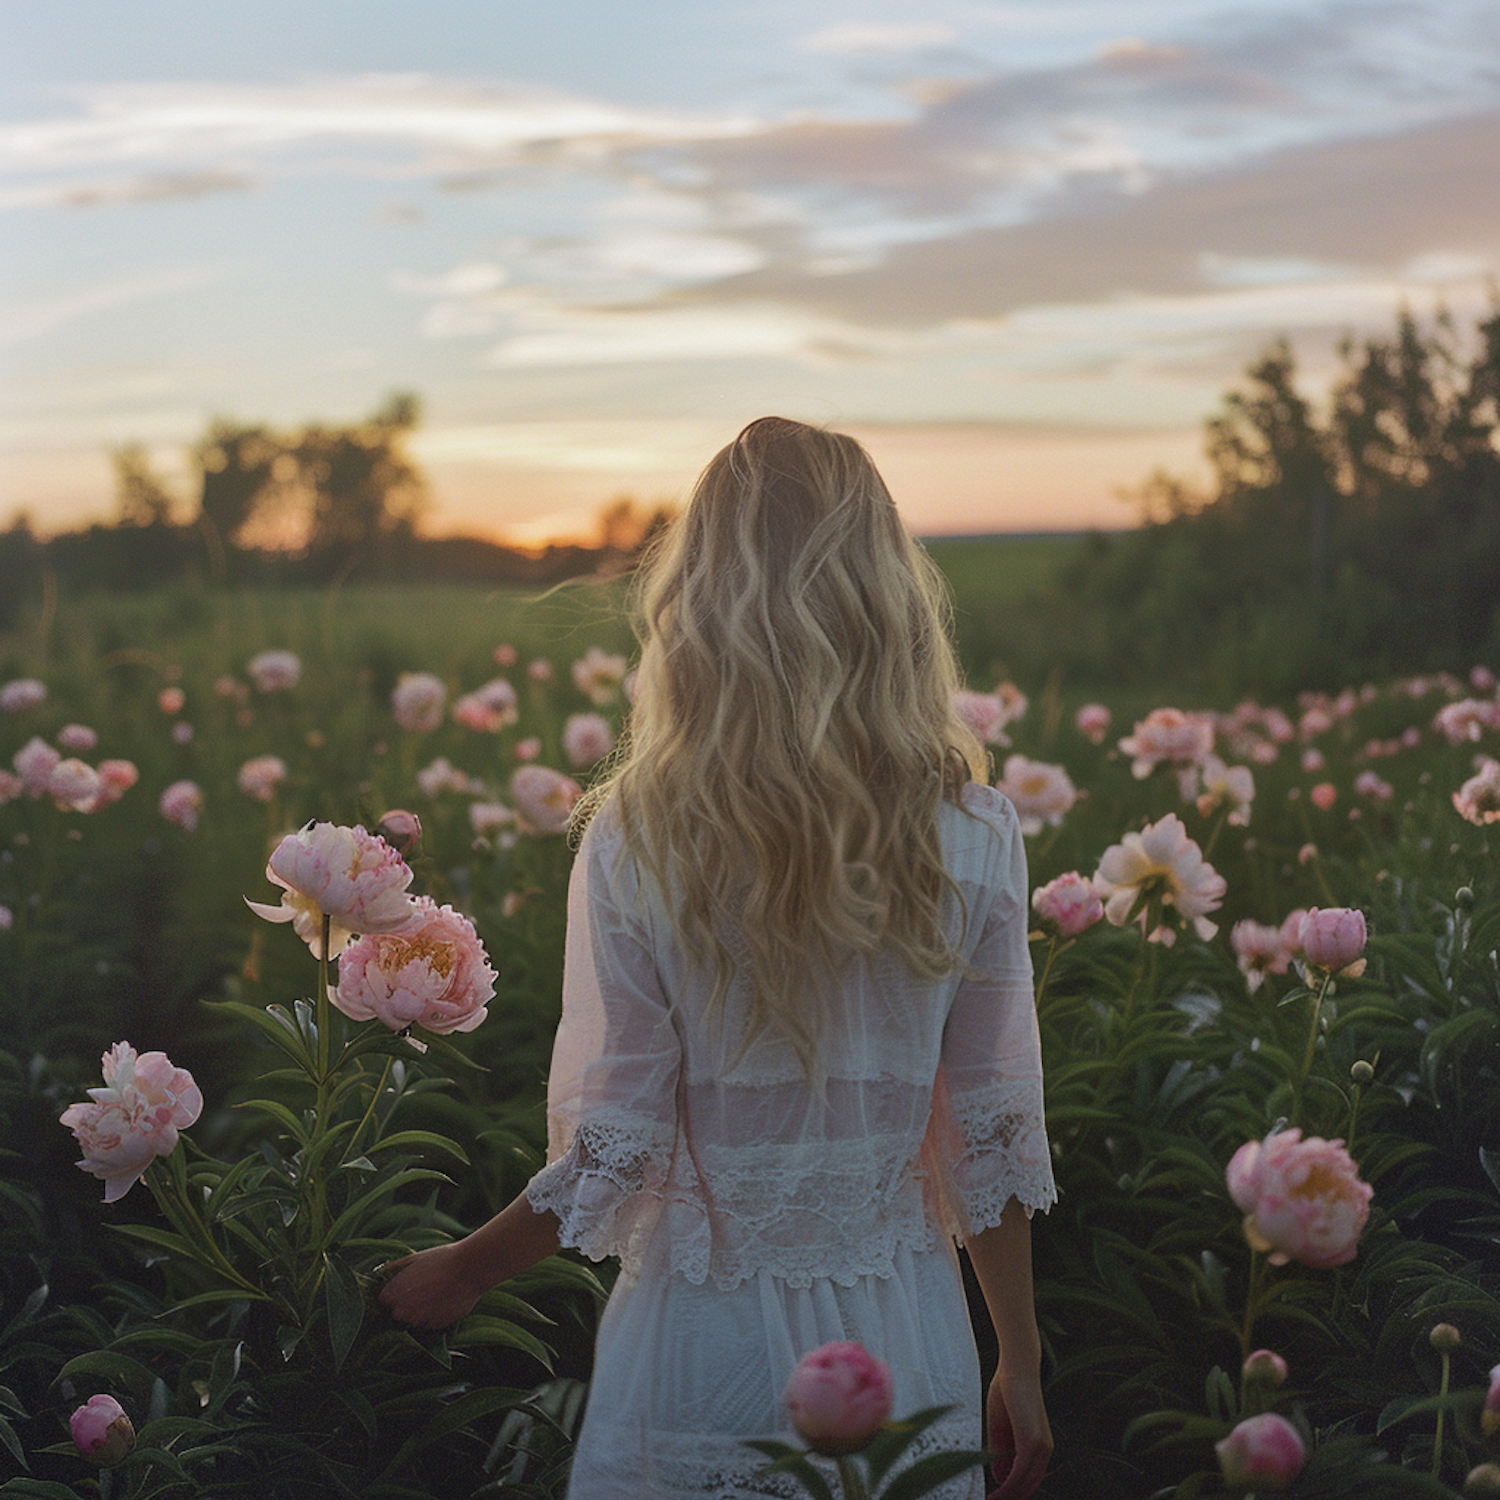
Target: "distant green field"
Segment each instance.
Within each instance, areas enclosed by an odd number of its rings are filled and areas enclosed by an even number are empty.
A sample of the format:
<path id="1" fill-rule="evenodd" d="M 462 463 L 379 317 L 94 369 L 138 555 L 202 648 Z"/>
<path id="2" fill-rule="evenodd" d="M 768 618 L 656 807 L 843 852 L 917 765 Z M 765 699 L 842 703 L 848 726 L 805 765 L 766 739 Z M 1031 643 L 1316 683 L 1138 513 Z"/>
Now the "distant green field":
<path id="1" fill-rule="evenodd" d="M 1052 533 L 924 540 L 924 546 L 950 580 L 959 609 L 991 604 L 998 600 L 1014 600 L 1038 593 L 1050 587 L 1062 567 L 1078 555 L 1085 541 L 1082 533 Z"/>

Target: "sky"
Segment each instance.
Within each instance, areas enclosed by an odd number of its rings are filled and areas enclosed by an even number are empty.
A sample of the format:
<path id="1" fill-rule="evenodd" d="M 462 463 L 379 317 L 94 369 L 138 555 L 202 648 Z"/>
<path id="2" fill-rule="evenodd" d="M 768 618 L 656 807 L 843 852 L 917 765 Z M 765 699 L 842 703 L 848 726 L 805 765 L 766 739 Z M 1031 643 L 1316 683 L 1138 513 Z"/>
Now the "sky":
<path id="1" fill-rule="evenodd" d="M 0 525 L 24 510 L 44 532 L 111 515 L 113 449 L 139 442 L 190 510 L 189 447 L 215 414 L 280 425 L 358 420 L 398 389 L 419 394 L 425 416 L 412 447 L 432 486 L 426 527 L 535 540 L 583 531 L 610 497 L 681 500 L 701 467 L 748 420 L 772 412 L 849 430 L 868 444 L 911 526 L 925 534 L 1120 526 L 1134 519 L 1127 496 L 1156 468 L 1203 479 L 1202 423 L 1252 358 L 1277 336 L 1292 337 L 1311 394 L 1337 377 L 1339 340 L 1388 333 L 1399 307 L 1477 316 L 1500 269 L 1500 8 L 1490 0 L 1027 0 L 849 4 L 849 0 L 431 0 L 423 7 L 391 0 L 0 0 Z"/>

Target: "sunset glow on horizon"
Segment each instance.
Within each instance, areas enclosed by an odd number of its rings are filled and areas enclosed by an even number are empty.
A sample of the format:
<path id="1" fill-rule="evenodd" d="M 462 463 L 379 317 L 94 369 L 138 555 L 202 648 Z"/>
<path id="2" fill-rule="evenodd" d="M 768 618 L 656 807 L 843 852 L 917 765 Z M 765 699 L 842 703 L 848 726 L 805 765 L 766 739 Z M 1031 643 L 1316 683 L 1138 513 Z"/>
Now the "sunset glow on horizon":
<path id="1" fill-rule="evenodd" d="M 1479 0 L 1403 6 L 1274 0 L 1253 12 L 1214 0 L 1033 0 L 846 8 L 827 0 L 729 14 L 681 0 L 653 0 L 629 13 L 587 0 L 501 15 L 480 0 L 440 0 L 416 25 L 395 0 L 371 0 L 355 34 L 343 9 L 273 0 L 249 13 L 170 0 L 32 13 L 0 0 L 0 526 L 24 511 L 43 533 L 109 517 L 112 449 L 138 442 L 189 514 L 188 449 L 214 414 L 283 427 L 361 419 L 392 390 L 414 391 L 425 410 L 411 447 L 431 486 L 425 529 L 537 541 L 585 534 L 612 497 L 681 503 L 702 465 L 750 419 L 773 412 L 849 431 L 867 443 L 913 529 L 924 535 L 1119 527 L 1135 519 L 1121 496 L 1161 468 L 1204 482 L 1202 424 L 1251 358 L 1281 334 L 1293 339 L 1309 395 L 1327 392 L 1340 338 L 1388 333 L 1399 308 L 1473 323 L 1500 265 L 1500 18 Z"/>

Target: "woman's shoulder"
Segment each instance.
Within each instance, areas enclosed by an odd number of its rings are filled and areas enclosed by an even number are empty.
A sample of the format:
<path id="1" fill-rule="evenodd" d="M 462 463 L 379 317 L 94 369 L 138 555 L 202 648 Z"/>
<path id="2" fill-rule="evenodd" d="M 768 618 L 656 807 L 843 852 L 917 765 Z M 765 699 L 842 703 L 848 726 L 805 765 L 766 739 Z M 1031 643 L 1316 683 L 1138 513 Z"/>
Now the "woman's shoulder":
<path id="1" fill-rule="evenodd" d="M 1018 817 L 1009 798 L 996 788 L 970 780 L 962 789 L 957 803 L 944 801 L 946 820 L 943 829 L 944 841 L 951 858 L 978 858 L 984 861 L 1006 862 L 1015 843 L 1021 836 Z"/>

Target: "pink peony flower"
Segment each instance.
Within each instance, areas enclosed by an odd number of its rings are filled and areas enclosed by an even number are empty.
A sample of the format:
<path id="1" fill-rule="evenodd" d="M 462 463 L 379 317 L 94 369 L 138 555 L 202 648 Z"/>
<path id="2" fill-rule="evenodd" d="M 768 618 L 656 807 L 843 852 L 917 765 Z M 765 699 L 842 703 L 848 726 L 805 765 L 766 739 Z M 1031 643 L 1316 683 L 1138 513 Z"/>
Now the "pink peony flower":
<path id="1" fill-rule="evenodd" d="M 108 759 L 101 762 L 97 768 L 101 786 L 100 794 L 102 802 L 114 802 L 139 781 L 139 772 L 133 762 L 121 759 Z"/>
<path id="2" fill-rule="evenodd" d="M 417 772 L 416 779 L 420 790 L 429 797 L 435 797 L 444 792 L 452 792 L 464 795 L 476 794 L 484 790 L 483 784 L 456 767 L 445 757 L 437 757 L 434 761 Z"/>
<path id="3" fill-rule="evenodd" d="M 1105 706 L 1097 703 L 1091 703 L 1080 707 L 1075 717 L 1075 724 L 1079 731 L 1095 745 L 1102 744 L 1112 721 L 1111 711 Z"/>
<path id="4" fill-rule="evenodd" d="M 1063 937 L 1077 936 L 1104 916 L 1103 904 L 1092 882 L 1077 872 L 1069 872 L 1057 877 L 1033 893 L 1032 906 L 1040 919 L 1055 926 Z"/>
<path id="5" fill-rule="evenodd" d="M 1165 920 L 1169 907 L 1206 939 L 1218 929 L 1205 914 L 1218 908 L 1227 889 L 1225 880 L 1208 863 L 1175 814 L 1170 814 L 1139 833 L 1127 832 L 1121 843 L 1106 849 L 1093 881 L 1105 904 L 1105 917 L 1115 926 L 1139 919 L 1144 929 L 1154 906 Z"/>
<path id="6" fill-rule="evenodd" d="M 1005 700 L 998 694 L 988 694 L 967 690 L 960 690 L 953 695 L 953 710 L 982 743 L 1007 746 L 1011 743 L 1004 729 L 1010 718 Z"/>
<path id="7" fill-rule="evenodd" d="M 80 759 L 70 758 L 58 761 L 49 778 L 47 790 L 59 808 L 76 811 L 91 812 L 97 807 L 101 784 L 98 772 Z"/>
<path id="8" fill-rule="evenodd" d="M 1301 753 L 1300 764 L 1304 773 L 1310 775 L 1322 772 L 1326 767 L 1326 759 L 1322 751 L 1314 747 L 1309 747 Z"/>
<path id="9" fill-rule="evenodd" d="M 21 796 L 26 788 L 22 778 L 0 768 L 0 806 Z"/>
<path id="10" fill-rule="evenodd" d="M 211 689 L 217 697 L 231 700 L 239 700 L 242 695 L 242 685 L 231 674 L 222 674 L 215 679 Z M 244 688 L 244 695 L 248 696 L 248 688 Z"/>
<path id="11" fill-rule="evenodd" d="M 554 676 L 554 670 L 551 662 L 543 658 L 538 658 L 531 661 L 527 667 L 527 676 L 536 683 L 543 684 L 551 682 Z"/>
<path id="12" fill-rule="evenodd" d="M 1485 758 L 1480 762 L 1477 774 L 1464 782 L 1458 791 L 1452 794 L 1453 805 L 1461 816 L 1478 827 L 1500 820 L 1500 761 Z"/>
<path id="13" fill-rule="evenodd" d="M 265 694 L 292 689 L 298 684 L 302 670 L 300 659 L 292 652 L 284 650 L 269 650 L 256 654 L 246 665 L 246 671 L 258 692 Z"/>
<path id="14" fill-rule="evenodd" d="M 1224 1479 L 1231 1488 L 1260 1491 L 1283 1490 L 1290 1486 L 1306 1462 L 1306 1451 L 1301 1438 L 1288 1419 L 1274 1413 L 1265 1413 L 1242 1420 L 1216 1448 Z"/>
<path id="15" fill-rule="evenodd" d="M 1230 943 L 1240 970 L 1245 976 L 1249 992 L 1253 994 L 1259 989 L 1268 973 L 1281 974 L 1287 972 L 1290 957 L 1283 945 L 1281 929 L 1245 919 L 1235 923 L 1230 933 Z"/>
<path id="16" fill-rule="evenodd" d="M 1189 766 L 1198 764 L 1213 749 L 1214 729 L 1212 716 L 1186 712 L 1173 708 L 1161 708 L 1150 711 L 1145 720 L 1136 723 L 1133 735 L 1119 740 L 1120 749 L 1133 757 L 1132 774 L 1138 779 L 1145 779 L 1161 762 Z"/>
<path id="17" fill-rule="evenodd" d="M 1196 798 L 1196 808 L 1200 816 L 1207 818 L 1220 806 L 1228 806 L 1227 822 L 1235 826 L 1247 826 L 1250 818 L 1250 805 L 1255 795 L 1253 775 L 1246 766 L 1229 767 L 1217 756 L 1210 754 L 1203 758 L 1198 768 L 1202 790 Z"/>
<path id="18" fill-rule="evenodd" d="M 421 821 L 416 814 L 403 809 L 393 809 L 382 815 L 373 832 L 384 839 L 404 860 L 420 841 L 422 833 Z"/>
<path id="19" fill-rule="evenodd" d="M 612 702 L 618 697 L 622 683 L 629 667 L 625 655 L 608 653 L 597 646 L 590 646 L 582 657 L 572 664 L 571 673 L 574 684 L 595 706 L 603 706 Z"/>
<path id="20" fill-rule="evenodd" d="M 1336 788 L 1332 783 L 1324 781 L 1319 783 L 1312 788 L 1309 795 L 1314 804 L 1321 810 L 1327 811 L 1336 803 L 1338 794 Z"/>
<path id="21" fill-rule="evenodd" d="M 1003 776 L 996 786 L 1015 806 L 1023 834 L 1029 837 L 1039 833 L 1044 825 L 1057 825 L 1080 797 L 1063 767 L 1031 760 L 1019 755 L 1010 755 L 1005 762 Z"/>
<path id="22" fill-rule="evenodd" d="M 513 774 L 510 789 L 517 827 L 524 833 L 535 836 L 560 834 L 566 831 L 572 807 L 581 794 L 581 789 L 572 779 L 552 769 L 535 765 L 523 765 Z"/>
<path id="23" fill-rule="evenodd" d="M 280 757 L 273 755 L 262 755 L 248 760 L 241 766 L 237 775 L 238 789 L 259 801 L 270 802 L 275 795 L 276 789 L 286 778 L 288 774 L 286 764 Z"/>
<path id="24" fill-rule="evenodd" d="M 1296 908 L 1284 918 L 1279 931 L 1280 945 L 1290 960 L 1302 955 L 1301 933 L 1302 924 L 1307 915 L 1306 909 Z M 1316 849 L 1309 858 L 1316 857 Z M 1304 846 L 1310 849 L 1314 846 Z"/>
<path id="25" fill-rule="evenodd" d="M 131 1188 L 157 1155 L 168 1155 L 176 1146 L 178 1130 L 195 1122 L 202 1110 L 203 1098 L 189 1071 L 174 1067 L 164 1053 L 153 1051 L 138 1055 L 128 1043 L 118 1041 L 102 1059 L 104 1087 L 88 1089 L 91 1102 L 71 1105 L 59 1119 L 72 1130 L 85 1155 L 78 1167 L 105 1181 L 105 1202 L 115 1202 Z"/>
<path id="26" fill-rule="evenodd" d="M 136 1436 L 131 1420 L 115 1398 L 106 1394 L 96 1394 L 71 1414 L 69 1426 L 72 1439 L 82 1457 L 101 1467 L 111 1467 L 122 1461 L 135 1448 Z"/>
<path id="27" fill-rule="evenodd" d="M 1500 1429 L 1500 1363 L 1489 1371 L 1489 1384 L 1481 1413 L 1481 1427 L 1485 1437 L 1492 1438 Z"/>
<path id="28" fill-rule="evenodd" d="M 13 765 L 27 795 L 37 800 L 47 792 L 53 771 L 62 759 L 59 752 L 38 737 L 34 737 L 13 755 Z"/>
<path id="29" fill-rule="evenodd" d="M 17 679 L 0 686 L 0 712 L 11 713 L 23 712 L 39 705 L 47 699 L 46 685 L 35 679 Z"/>
<path id="30" fill-rule="evenodd" d="M 431 673 L 401 673 L 391 696 L 392 713 L 399 726 L 412 732 L 426 733 L 437 729 L 441 725 L 447 689 L 440 679 Z"/>
<path id="31" fill-rule="evenodd" d="M 541 752 L 543 742 L 537 737 L 527 737 L 517 742 L 514 748 L 514 752 L 517 759 L 526 762 L 535 761 Z"/>
<path id="32" fill-rule="evenodd" d="M 475 694 L 462 695 L 453 705 L 452 716 L 455 722 L 477 733 L 496 733 L 502 728 L 501 714 L 488 706 Z"/>
<path id="33" fill-rule="evenodd" d="M 1446 705 L 1434 716 L 1433 727 L 1443 734 L 1450 745 L 1455 747 L 1480 739 L 1484 730 L 1500 730 L 1500 705 L 1492 701 L 1469 698 Z"/>
<path id="34" fill-rule="evenodd" d="M 515 665 L 518 659 L 518 652 L 514 645 L 507 643 L 500 643 L 493 649 L 493 657 L 496 663 L 503 667 L 509 667 Z"/>
<path id="35" fill-rule="evenodd" d="M 204 800 L 202 792 L 196 784 L 189 780 L 180 780 L 167 787 L 160 796 L 159 809 L 162 817 L 190 832 L 196 829 Z"/>
<path id="36" fill-rule="evenodd" d="M 289 922 L 317 958 L 321 956 L 323 916 L 330 918 L 330 958 L 342 952 L 354 933 L 390 933 L 403 930 L 413 920 L 418 907 L 407 891 L 413 872 L 389 844 L 358 825 L 351 827 L 315 821 L 280 840 L 266 867 L 267 878 L 283 888 L 280 907 L 246 901 L 251 910 L 272 922 Z"/>
<path id="37" fill-rule="evenodd" d="M 1321 909 L 1314 907 L 1308 911 L 1300 926 L 1299 943 L 1306 961 L 1320 969 L 1335 973 L 1348 971 L 1361 960 L 1367 937 L 1365 918 L 1361 910 L 1338 908 Z"/>
<path id="38" fill-rule="evenodd" d="M 171 736 L 174 742 L 179 745 L 185 745 L 191 742 L 194 736 L 194 729 L 192 724 L 186 721 L 180 721 L 173 724 L 171 731 Z"/>
<path id="39" fill-rule="evenodd" d="M 1357 794 L 1378 802 L 1388 801 L 1392 798 L 1394 790 L 1391 784 L 1385 781 L 1373 771 L 1366 769 L 1357 775 L 1354 782 L 1354 790 Z"/>
<path id="40" fill-rule="evenodd" d="M 57 743 L 64 749 L 76 752 L 87 752 L 97 747 L 98 735 L 92 728 L 81 724 L 72 723 L 64 726 L 57 734 Z"/>
<path id="41" fill-rule="evenodd" d="M 1367 1220 L 1373 1189 L 1359 1178 L 1357 1168 L 1341 1140 L 1303 1139 L 1298 1128 L 1268 1134 L 1264 1141 L 1249 1141 L 1233 1155 L 1226 1170 L 1227 1185 L 1234 1202 L 1245 1213 L 1244 1232 L 1253 1249 L 1269 1251 L 1272 1264 L 1284 1264 L 1291 1259 L 1316 1269 L 1328 1269 L 1352 1261 Z"/>
<path id="42" fill-rule="evenodd" d="M 161 690 L 157 696 L 157 705 L 161 712 L 169 717 L 180 713 L 185 704 L 185 693 L 180 687 L 170 686 Z"/>
<path id="43" fill-rule="evenodd" d="M 566 721 L 562 736 L 562 747 L 570 765 L 576 769 L 588 769 L 610 754 L 615 744 L 614 736 L 607 720 L 598 713 L 573 714 Z"/>
<path id="44" fill-rule="evenodd" d="M 469 809 L 469 817 L 472 830 L 476 836 L 484 836 L 497 831 L 511 824 L 514 820 L 514 816 L 510 809 L 500 802 L 474 802 Z"/>
<path id="45" fill-rule="evenodd" d="M 1288 1365 L 1283 1357 L 1269 1349 L 1260 1349 L 1251 1353 L 1243 1362 L 1242 1375 L 1246 1383 L 1254 1383 L 1273 1388 L 1282 1386 L 1288 1377 Z"/>
<path id="46" fill-rule="evenodd" d="M 396 1032 L 415 1024 L 440 1034 L 471 1031 L 485 1019 L 487 1002 L 493 997 L 496 977 L 471 922 L 448 906 L 438 907 L 431 897 L 416 897 L 416 914 L 409 926 L 398 933 L 364 935 L 345 950 L 340 959 L 338 987 L 330 996 L 341 1011 L 356 1021 L 375 1019 Z"/>
<path id="47" fill-rule="evenodd" d="M 0 905 L 0 931 L 8 931 L 12 929 L 14 922 L 14 916 L 11 910 L 8 906 Z"/>
<path id="48" fill-rule="evenodd" d="M 792 1425 L 815 1452 L 830 1457 L 845 1455 L 866 1447 L 889 1417 L 893 1402 L 893 1385 L 890 1369 L 856 1342 L 829 1342 L 805 1356 L 795 1368 L 785 1391 L 785 1401 Z"/>

